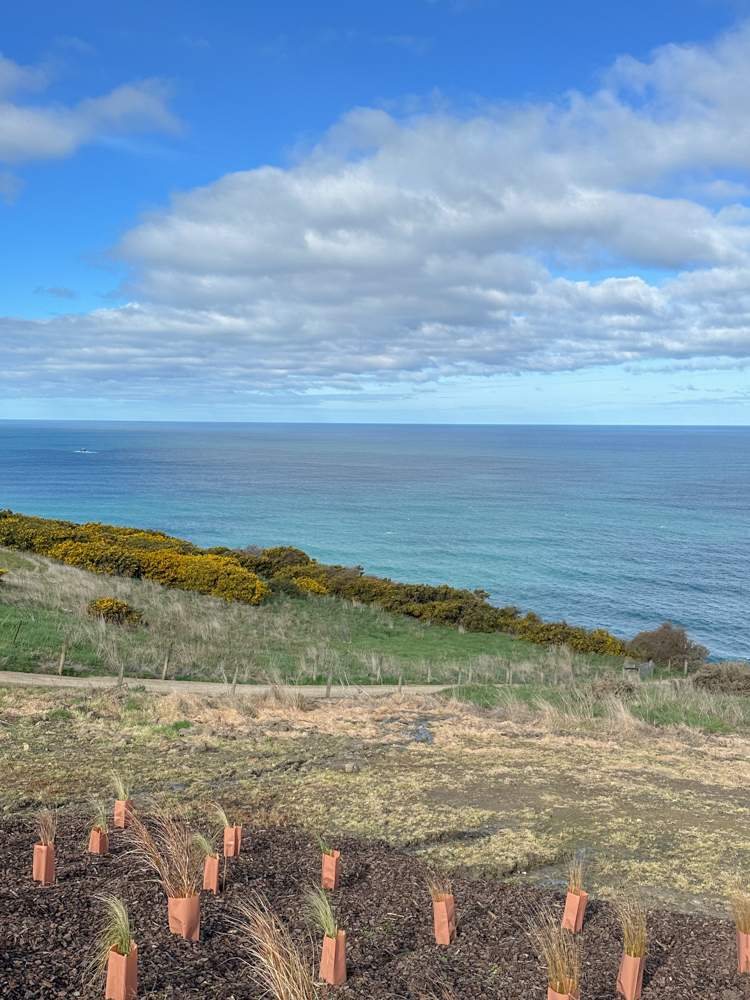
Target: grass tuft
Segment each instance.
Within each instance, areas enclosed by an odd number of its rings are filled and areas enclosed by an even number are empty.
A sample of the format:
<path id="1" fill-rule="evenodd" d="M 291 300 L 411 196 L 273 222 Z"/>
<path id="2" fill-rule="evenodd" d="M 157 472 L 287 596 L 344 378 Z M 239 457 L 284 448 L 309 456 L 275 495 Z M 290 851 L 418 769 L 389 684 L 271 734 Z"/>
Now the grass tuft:
<path id="1" fill-rule="evenodd" d="M 321 851 L 323 855 L 333 856 L 333 849 L 331 849 L 321 835 L 315 833 L 314 835 L 319 845 Z"/>
<path id="2" fill-rule="evenodd" d="M 168 896 L 175 898 L 186 898 L 196 894 L 199 880 L 202 876 L 202 854 L 188 822 L 183 817 L 175 816 L 161 806 L 154 806 L 151 831 L 138 816 L 133 816 L 127 834 L 133 846 L 133 852 L 145 866 L 156 874 Z"/>
<path id="3" fill-rule="evenodd" d="M 98 797 L 91 797 L 91 804 L 92 809 L 91 824 L 92 829 L 102 833 L 108 833 L 108 815 L 106 806 L 102 799 Z"/>
<path id="4" fill-rule="evenodd" d="M 307 918 L 313 925 L 322 930 L 326 937 L 335 939 L 338 932 L 338 924 L 328 896 L 324 889 L 318 886 L 313 886 L 306 889 L 304 895 L 304 911 Z"/>
<path id="5" fill-rule="evenodd" d="M 129 778 L 118 771 L 112 769 L 111 776 L 116 797 L 118 801 L 124 801 L 129 798 L 132 788 L 132 784 Z"/>
<path id="6" fill-rule="evenodd" d="M 234 824 L 229 819 L 224 809 L 219 803 L 214 802 L 209 805 L 216 818 L 220 825 L 224 828 L 232 827 Z"/>
<path id="7" fill-rule="evenodd" d="M 578 938 L 569 931 L 561 927 L 559 921 L 548 907 L 539 907 L 532 915 L 530 923 L 530 935 L 540 951 L 547 970 L 548 985 L 555 992 L 568 995 L 574 992 L 579 985 L 580 961 L 580 948 Z"/>
<path id="8" fill-rule="evenodd" d="M 251 974 L 258 984 L 277 1000 L 313 1000 L 317 997 L 312 970 L 296 946 L 289 931 L 279 920 L 264 897 L 258 893 L 253 893 L 239 907 L 241 918 L 240 929 L 253 962 Z"/>
<path id="9" fill-rule="evenodd" d="M 444 901 L 446 897 L 452 895 L 452 889 L 450 881 L 444 874 L 429 872 L 426 878 L 427 887 L 434 902 L 439 902 Z"/>
<path id="10" fill-rule="evenodd" d="M 196 845 L 203 854 L 209 857 L 213 858 L 217 857 L 218 852 L 214 842 L 199 831 L 192 836 Z"/>
<path id="11" fill-rule="evenodd" d="M 568 891 L 579 896 L 583 890 L 583 855 L 579 852 L 571 860 L 569 867 L 569 878 Z"/>
<path id="12" fill-rule="evenodd" d="M 57 816 L 56 811 L 48 807 L 43 807 L 37 814 L 36 818 L 39 841 L 42 845 L 47 846 L 54 844 L 57 826 Z"/>
<path id="13" fill-rule="evenodd" d="M 623 931 L 623 945 L 625 953 L 630 956 L 639 958 L 645 956 L 647 936 L 646 908 L 641 896 L 636 890 L 630 889 L 620 894 L 614 904 L 619 917 Z"/>
<path id="14" fill-rule="evenodd" d="M 730 903 L 737 930 L 743 934 L 750 934 L 750 893 L 737 890 L 730 894 Z"/>

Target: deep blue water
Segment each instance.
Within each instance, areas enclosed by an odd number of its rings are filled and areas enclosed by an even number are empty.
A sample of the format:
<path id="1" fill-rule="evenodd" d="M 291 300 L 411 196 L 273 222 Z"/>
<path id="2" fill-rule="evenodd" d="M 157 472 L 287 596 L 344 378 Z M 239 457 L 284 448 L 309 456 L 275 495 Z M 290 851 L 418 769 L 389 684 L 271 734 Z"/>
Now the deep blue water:
<path id="1" fill-rule="evenodd" d="M 204 545 L 294 544 L 324 562 L 362 565 L 366 571 L 400 580 L 485 588 L 497 602 L 588 627 L 602 626 L 625 638 L 668 619 L 683 625 L 716 656 L 749 657 L 748 612 L 750 605 L 750 428 L 708 428 L 219 424 L 48 423 L 0 421 L 0 506 L 29 514 L 158 528 Z"/>

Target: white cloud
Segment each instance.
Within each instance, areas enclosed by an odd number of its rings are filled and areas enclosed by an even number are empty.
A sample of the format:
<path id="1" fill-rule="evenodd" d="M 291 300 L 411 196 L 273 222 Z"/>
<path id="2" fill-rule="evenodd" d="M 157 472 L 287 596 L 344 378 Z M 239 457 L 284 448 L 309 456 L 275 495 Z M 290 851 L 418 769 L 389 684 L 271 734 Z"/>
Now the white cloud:
<path id="1" fill-rule="evenodd" d="M 104 96 L 84 99 L 72 107 L 19 103 L 8 98 L 17 91 L 41 91 L 49 84 L 48 72 L 42 68 L 22 67 L 0 54 L 0 161 L 19 163 L 31 160 L 52 159 L 69 156 L 80 146 L 103 136 L 140 131 L 165 130 L 175 132 L 179 126 L 177 119 L 167 110 L 166 101 L 171 92 L 169 86 L 157 78 L 123 84 Z"/>
<path id="2" fill-rule="evenodd" d="M 8 392 L 92 393 L 126 397 L 165 394 L 212 398 L 253 391 L 284 392 L 326 388 L 351 389 L 374 383 L 421 383 L 444 376 L 520 371 L 549 371 L 655 360 L 676 364 L 743 366 L 750 356 L 750 212 L 741 202 L 750 174 L 750 111 L 743 96 L 750 90 L 750 29 L 744 27 L 709 46 L 666 46 L 644 64 L 624 57 L 604 76 L 602 89 L 591 96 L 572 93 L 557 103 L 488 107 L 471 116 L 429 111 L 400 121 L 381 110 L 356 109 L 334 126 L 320 146 L 287 170 L 268 167 L 227 175 L 209 186 L 175 196 L 169 208 L 146 216 L 112 252 L 131 269 L 127 307 L 41 321 L 4 320 L 0 361 Z M 622 275 L 586 281 L 586 270 Z"/>

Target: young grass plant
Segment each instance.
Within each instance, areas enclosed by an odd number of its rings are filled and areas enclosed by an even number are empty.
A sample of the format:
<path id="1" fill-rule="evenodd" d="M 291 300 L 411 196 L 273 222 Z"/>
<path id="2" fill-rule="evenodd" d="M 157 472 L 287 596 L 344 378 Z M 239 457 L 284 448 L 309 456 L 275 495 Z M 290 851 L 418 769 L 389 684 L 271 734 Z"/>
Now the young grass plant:
<path id="1" fill-rule="evenodd" d="M 338 933 L 338 924 L 332 906 L 324 889 L 317 886 L 306 888 L 304 899 L 304 911 L 307 918 L 313 925 L 322 930 L 325 936 L 335 940 Z"/>
<path id="2" fill-rule="evenodd" d="M 631 890 L 619 896 L 615 905 L 623 931 L 623 945 L 625 954 L 637 958 L 645 957 L 647 935 L 646 910 L 643 900 L 637 892 Z"/>
<path id="3" fill-rule="evenodd" d="M 49 846 L 54 844 L 57 826 L 57 816 L 55 811 L 48 807 L 43 807 L 37 814 L 36 819 L 39 842 L 44 846 Z"/>
<path id="4" fill-rule="evenodd" d="M 746 935 L 750 935 L 750 893 L 745 891 L 735 890 L 730 896 L 730 903 L 737 930 L 742 934 Z"/>
<path id="5" fill-rule="evenodd" d="M 224 828 L 231 828 L 234 824 L 229 819 L 224 809 L 220 804 L 213 802 L 215 803 L 211 803 L 211 809 L 220 825 Z"/>
<path id="6" fill-rule="evenodd" d="M 530 935 L 539 949 L 547 969 L 548 985 L 555 992 L 566 995 L 572 994 L 578 988 L 580 969 L 580 950 L 578 937 L 560 926 L 559 921 L 548 907 L 540 907 L 533 913 L 530 923 Z"/>
<path id="7" fill-rule="evenodd" d="M 440 902 L 452 894 L 452 890 L 450 880 L 444 875 L 431 872 L 427 875 L 426 881 L 427 887 L 431 895 L 433 902 Z"/>
<path id="8" fill-rule="evenodd" d="M 194 833 L 193 839 L 198 849 L 207 857 L 215 858 L 219 855 L 214 841 L 201 833 Z"/>
<path id="9" fill-rule="evenodd" d="M 569 876 L 568 891 L 573 894 L 580 895 L 583 890 L 583 855 L 577 854 L 571 860 L 569 867 Z"/>
<path id="10" fill-rule="evenodd" d="M 119 955 L 126 956 L 131 953 L 133 932 L 128 912 L 124 901 L 116 896 L 104 894 L 96 897 L 103 906 L 104 910 L 104 917 L 100 933 L 97 937 L 93 955 L 89 965 L 89 970 L 93 978 L 103 975 L 106 969 L 110 951 L 114 948 Z"/>
<path id="11" fill-rule="evenodd" d="M 95 797 L 91 801 L 92 810 L 91 823 L 92 830 L 104 834 L 108 834 L 108 816 L 106 806 L 102 799 Z"/>
<path id="12" fill-rule="evenodd" d="M 242 918 L 240 928 L 253 961 L 251 974 L 262 988 L 276 1000 L 316 1000 L 317 994 L 314 983 L 313 971 L 297 948 L 288 930 L 279 920 L 264 897 L 257 893 L 252 893 L 246 902 L 240 904 L 239 909 Z"/>
<path id="13" fill-rule="evenodd" d="M 323 855 L 333 856 L 334 851 L 327 844 L 323 837 L 316 833 L 315 834 L 315 838 L 317 841 Z"/>
<path id="14" fill-rule="evenodd" d="M 135 854 L 145 866 L 156 874 L 168 896 L 174 898 L 187 898 L 196 895 L 202 872 L 202 853 L 188 822 L 183 818 L 172 814 L 161 806 L 154 806 L 152 821 L 153 833 L 138 816 L 134 816 L 128 831 Z"/>
<path id="15" fill-rule="evenodd" d="M 111 776 L 115 792 L 116 799 L 119 801 L 125 801 L 130 798 L 130 794 L 132 790 L 132 785 L 129 779 L 120 772 L 113 770 Z"/>

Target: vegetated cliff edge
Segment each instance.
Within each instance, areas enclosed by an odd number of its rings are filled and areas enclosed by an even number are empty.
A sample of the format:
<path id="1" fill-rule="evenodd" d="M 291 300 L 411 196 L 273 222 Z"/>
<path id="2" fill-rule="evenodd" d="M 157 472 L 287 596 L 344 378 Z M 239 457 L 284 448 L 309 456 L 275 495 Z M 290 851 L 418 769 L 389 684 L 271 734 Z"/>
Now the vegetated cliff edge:
<path id="1" fill-rule="evenodd" d="M 0 546 L 14 550 L 32 552 L 98 573 L 148 579 L 164 585 L 250 604 L 259 604 L 273 593 L 285 592 L 291 596 L 329 595 L 378 606 L 392 613 L 412 616 L 422 621 L 477 632 L 505 632 L 528 642 L 569 646 L 573 651 L 625 656 L 627 644 L 603 629 L 588 630 L 563 622 L 545 622 L 531 611 L 522 617 L 516 606 L 495 607 L 488 602 L 489 594 L 482 590 L 469 591 L 444 585 L 406 584 L 364 574 L 363 568 L 320 564 L 298 548 L 283 546 L 262 550 L 251 546 L 244 550 L 219 547 L 203 549 L 189 542 L 155 530 L 120 527 L 93 522 L 84 524 L 24 515 L 0 509 Z"/>

